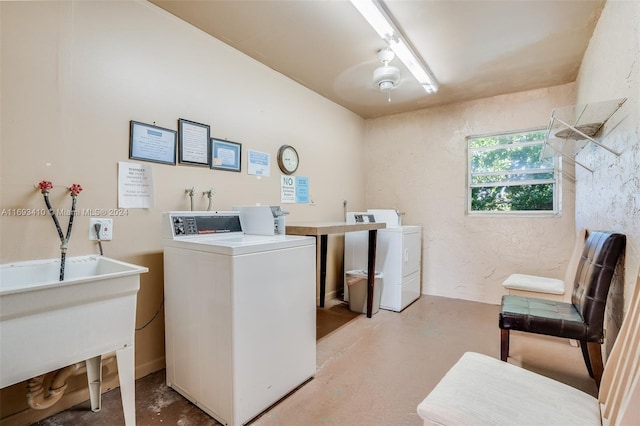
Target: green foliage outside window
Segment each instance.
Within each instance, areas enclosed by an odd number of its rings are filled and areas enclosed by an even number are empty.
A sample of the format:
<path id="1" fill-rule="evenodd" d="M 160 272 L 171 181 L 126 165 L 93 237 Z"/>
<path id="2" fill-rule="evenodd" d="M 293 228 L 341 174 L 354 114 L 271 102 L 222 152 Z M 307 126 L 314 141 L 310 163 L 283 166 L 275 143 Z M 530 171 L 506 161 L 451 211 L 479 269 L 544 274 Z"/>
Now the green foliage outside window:
<path id="1" fill-rule="evenodd" d="M 527 211 L 555 211 L 555 204 L 556 174 L 554 165 L 540 160 L 545 135 L 544 131 L 527 132 L 472 138 L 468 140 L 469 160 L 469 177 L 470 207 L 471 211 L 498 212 Z"/>

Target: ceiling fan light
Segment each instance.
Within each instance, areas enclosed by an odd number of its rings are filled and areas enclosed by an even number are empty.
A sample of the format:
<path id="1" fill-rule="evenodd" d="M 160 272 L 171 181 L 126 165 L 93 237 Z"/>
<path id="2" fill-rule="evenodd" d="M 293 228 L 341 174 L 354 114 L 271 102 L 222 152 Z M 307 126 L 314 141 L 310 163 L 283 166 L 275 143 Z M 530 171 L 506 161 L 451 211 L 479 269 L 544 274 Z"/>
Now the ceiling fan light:
<path id="1" fill-rule="evenodd" d="M 378 86 L 381 91 L 389 91 L 394 89 L 399 84 L 400 78 L 400 71 L 397 67 L 393 66 L 385 65 L 374 70 L 373 77 L 374 83 Z"/>
<path id="2" fill-rule="evenodd" d="M 393 90 L 394 86 L 393 82 L 388 80 L 387 80 L 380 82 L 379 85 L 380 90 L 384 92 L 388 91 Z"/>

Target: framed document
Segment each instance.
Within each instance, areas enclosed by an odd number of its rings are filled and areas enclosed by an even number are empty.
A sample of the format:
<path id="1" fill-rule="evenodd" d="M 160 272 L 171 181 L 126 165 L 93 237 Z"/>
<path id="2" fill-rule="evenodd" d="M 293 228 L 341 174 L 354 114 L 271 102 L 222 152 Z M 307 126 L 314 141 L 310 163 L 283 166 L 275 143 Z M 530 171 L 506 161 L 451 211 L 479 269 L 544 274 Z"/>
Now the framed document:
<path id="1" fill-rule="evenodd" d="M 239 143 L 213 138 L 211 138 L 211 168 L 215 169 L 239 172 L 241 171 L 241 144 Z"/>
<path id="2" fill-rule="evenodd" d="M 210 166 L 210 146 L 209 142 L 210 136 L 210 126 L 204 124 L 198 123 L 183 119 L 179 119 L 179 150 L 179 162 L 183 164 L 188 164 L 206 166 Z"/>
<path id="3" fill-rule="evenodd" d="M 176 165 L 176 131 L 152 125 L 146 124 L 132 120 L 130 123 L 130 135 L 129 158 L 131 159 Z"/>

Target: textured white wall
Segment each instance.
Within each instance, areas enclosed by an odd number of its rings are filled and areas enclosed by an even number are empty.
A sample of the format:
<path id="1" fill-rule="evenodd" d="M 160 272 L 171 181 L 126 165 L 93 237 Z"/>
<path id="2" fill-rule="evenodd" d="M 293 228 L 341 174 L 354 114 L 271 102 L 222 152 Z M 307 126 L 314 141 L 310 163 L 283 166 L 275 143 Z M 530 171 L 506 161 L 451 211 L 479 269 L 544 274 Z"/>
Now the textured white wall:
<path id="1" fill-rule="evenodd" d="M 612 118 L 599 138 L 603 144 L 610 145 L 622 153 L 618 157 L 592 145 L 583 150 L 578 158 L 593 169 L 593 173 L 577 167 L 576 202 L 576 226 L 585 228 L 613 230 L 627 235 L 625 263 L 613 282 L 607 307 L 607 326 L 610 331 L 609 336 L 615 335 L 621 322 L 623 295 L 631 295 L 640 267 L 640 40 L 640 1 L 629 1 L 609 0 L 606 4 L 584 57 L 577 82 L 577 102 L 581 104 L 625 97 L 628 99 L 623 106 Z M 627 296 L 624 302 L 628 307 L 629 301 Z"/>
<path id="2" fill-rule="evenodd" d="M 423 225 L 422 278 L 422 293 L 498 304 L 504 291 L 500 283 L 511 273 L 519 272 L 563 278 L 574 240 L 574 182 L 563 179 L 563 208 L 561 217 L 473 217 L 465 214 L 467 160 L 465 138 L 470 135 L 526 129 L 546 126 L 553 108 L 574 103 L 574 84 L 568 85 L 501 96 L 367 121 L 366 133 L 368 174 L 366 190 L 367 206 L 371 208 L 395 208 L 407 213 L 403 223 Z"/>

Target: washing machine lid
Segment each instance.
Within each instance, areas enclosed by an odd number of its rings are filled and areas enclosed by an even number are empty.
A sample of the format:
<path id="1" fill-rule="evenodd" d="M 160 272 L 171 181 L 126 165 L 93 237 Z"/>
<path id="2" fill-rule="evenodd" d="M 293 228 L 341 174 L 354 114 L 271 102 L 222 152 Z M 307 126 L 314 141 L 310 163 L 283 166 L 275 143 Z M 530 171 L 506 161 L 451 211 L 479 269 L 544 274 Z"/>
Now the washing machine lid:
<path id="1" fill-rule="evenodd" d="M 403 225 L 394 227 L 393 226 L 378 230 L 379 233 L 390 233 L 388 234 L 397 233 L 406 234 L 417 233 L 421 232 L 422 227 L 418 225 Z"/>
<path id="2" fill-rule="evenodd" d="M 164 247 L 172 247 L 195 251 L 212 253 L 235 256 L 275 250 L 279 250 L 304 246 L 315 246 L 315 237 L 279 235 L 268 236 L 239 234 L 241 235 L 207 235 L 170 239 L 164 240 Z"/>

